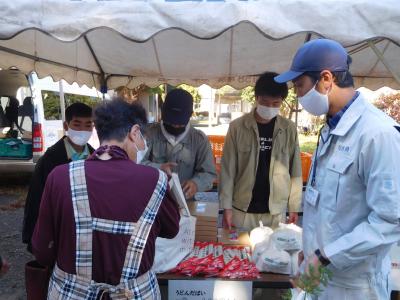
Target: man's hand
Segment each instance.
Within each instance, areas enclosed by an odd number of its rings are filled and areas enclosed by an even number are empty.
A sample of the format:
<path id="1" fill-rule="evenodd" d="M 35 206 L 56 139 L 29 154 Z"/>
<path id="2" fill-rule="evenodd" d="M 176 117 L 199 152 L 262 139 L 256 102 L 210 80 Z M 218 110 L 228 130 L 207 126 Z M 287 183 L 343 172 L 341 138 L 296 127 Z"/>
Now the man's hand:
<path id="1" fill-rule="evenodd" d="M 232 209 L 224 209 L 223 216 L 223 224 L 224 228 L 229 229 L 231 229 L 233 224 L 232 223 L 232 218 L 233 212 L 232 214 Z"/>
<path id="2" fill-rule="evenodd" d="M 0 270 L 0 277 L 6 273 L 7 273 L 10 267 L 10 264 L 4 259 L 2 259 L 2 266 Z"/>
<path id="3" fill-rule="evenodd" d="M 164 171 L 170 178 L 172 175 L 172 169 L 177 166 L 177 164 L 173 162 L 169 162 L 162 164 L 160 167 L 161 170 Z"/>
<path id="4" fill-rule="evenodd" d="M 290 214 L 289 212 L 288 224 L 292 223 L 297 224 L 298 220 L 299 217 L 297 212 L 291 212 Z"/>
<path id="5" fill-rule="evenodd" d="M 182 183 L 182 189 L 184 193 L 186 199 L 190 199 L 194 197 L 198 190 L 197 184 L 192 180 L 187 180 Z"/>
<path id="6" fill-rule="evenodd" d="M 312 255 L 306 259 L 305 263 L 305 267 L 304 274 L 299 273 L 292 279 L 290 281 L 294 289 L 298 287 L 304 290 L 305 290 L 310 287 L 310 284 L 315 287 L 319 286 L 320 282 L 319 280 L 320 276 L 320 272 L 319 267 L 320 269 L 321 264 L 318 258 L 315 254 Z M 302 260 L 304 260 L 304 256 L 303 252 L 299 252 L 299 264 L 300 266 Z M 313 280 L 308 282 L 307 283 L 307 288 L 305 285 L 304 279 L 306 278 L 308 280 Z"/>
<path id="7" fill-rule="evenodd" d="M 305 274 L 307 274 L 309 276 L 315 276 L 319 277 L 319 268 L 321 265 L 321 263 L 317 256 L 314 254 L 312 254 L 306 261 L 306 265 Z M 312 273 L 314 274 L 311 274 Z"/>

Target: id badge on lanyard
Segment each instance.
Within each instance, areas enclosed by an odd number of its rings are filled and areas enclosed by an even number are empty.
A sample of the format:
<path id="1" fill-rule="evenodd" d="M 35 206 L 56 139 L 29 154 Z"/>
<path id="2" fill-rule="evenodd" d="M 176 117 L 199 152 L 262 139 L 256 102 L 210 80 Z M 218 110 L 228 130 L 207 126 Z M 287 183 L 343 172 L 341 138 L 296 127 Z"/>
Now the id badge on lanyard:
<path id="1" fill-rule="evenodd" d="M 319 193 L 313 186 L 309 185 L 311 186 L 307 186 L 305 194 L 305 201 L 311 205 L 315 207 L 317 204 L 319 196 Z"/>
<path id="2" fill-rule="evenodd" d="M 321 134 L 322 128 L 319 132 L 317 146 L 315 152 L 314 162 L 312 172 L 311 184 L 306 187 L 305 197 L 305 201 L 311 205 L 315 207 L 317 205 L 319 196 L 319 192 L 315 187 L 316 176 L 316 172 L 318 160 L 318 153 L 320 140 L 322 139 Z M 323 140 L 324 144 L 329 140 L 329 136 L 325 141 Z"/>

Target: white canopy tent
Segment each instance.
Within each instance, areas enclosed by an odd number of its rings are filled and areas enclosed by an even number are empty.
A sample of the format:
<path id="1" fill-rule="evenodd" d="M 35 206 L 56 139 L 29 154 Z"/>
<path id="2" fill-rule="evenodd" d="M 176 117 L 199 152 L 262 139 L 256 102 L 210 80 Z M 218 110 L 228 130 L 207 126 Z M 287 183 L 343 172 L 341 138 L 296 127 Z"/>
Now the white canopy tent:
<path id="1" fill-rule="evenodd" d="M 169 0 L 145 1 L 125 0 L 119 1 L 15 0 L 0 2 L 0 68 L 16 67 L 25 73 L 36 71 L 39 77 L 52 76 L 56 81 L 62 78 L 70 83 L 75 82 L 92 86 L 114 88 L 121 86 L 132 88 L 142 84 L 153 87 L 163 83 L 175 85 L 183 82 L 196 86 L 204 83 L 216 88 L 228 84 L 237 89 L 253 84 L 256 75 L 269 71 L 283 72 L 289 68 L 292 57 L 300 45 L 308 40 L 323 36 L 337 40 L 345 46 L 353 58 L 351 70 L 356 79 L 357 86 L 366 86 L 373 89 L 383 86 L 389 86 L 396 89 L 400 89 L 400 0 L 331 0 L 321 1 L 307 0 L 189 1 Z"/>

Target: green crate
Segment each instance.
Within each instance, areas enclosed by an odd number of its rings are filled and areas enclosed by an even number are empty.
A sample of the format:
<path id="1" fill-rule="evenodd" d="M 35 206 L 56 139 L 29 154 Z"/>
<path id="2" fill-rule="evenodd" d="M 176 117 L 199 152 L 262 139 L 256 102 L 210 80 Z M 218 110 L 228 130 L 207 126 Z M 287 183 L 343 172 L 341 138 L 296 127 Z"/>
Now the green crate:
<path id="1" fill-rule="evenodd" d="M 8 138 L 4 139 L 0 139 L 0 157 L 21 158 L 28 158 L 32 156 L 32 143 L 23 141 L 19 139 L 13 138 Z"/>

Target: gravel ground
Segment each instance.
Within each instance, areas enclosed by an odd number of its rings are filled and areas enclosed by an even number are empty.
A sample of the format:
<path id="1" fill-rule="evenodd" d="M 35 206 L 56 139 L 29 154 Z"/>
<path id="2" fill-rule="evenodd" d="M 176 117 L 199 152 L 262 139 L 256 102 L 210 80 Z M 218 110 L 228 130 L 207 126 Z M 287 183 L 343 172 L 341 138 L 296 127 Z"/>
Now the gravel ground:
<path id="1" fill-rule="evenodd" d="M 26 250 L 26 246 L 21 241 L 21 232 L 25 199 L 29 178 L 22 177 L 17 180 L 8 178 L 0 177 L 0 250 L 1 256 L 7 260 L 11 265 L 9 272 L 0 278 L 0 300 L 18 300 L 26 299 L 24 277 L 24 267 L 25 263 L 33 258 Z"/>

